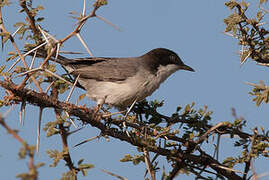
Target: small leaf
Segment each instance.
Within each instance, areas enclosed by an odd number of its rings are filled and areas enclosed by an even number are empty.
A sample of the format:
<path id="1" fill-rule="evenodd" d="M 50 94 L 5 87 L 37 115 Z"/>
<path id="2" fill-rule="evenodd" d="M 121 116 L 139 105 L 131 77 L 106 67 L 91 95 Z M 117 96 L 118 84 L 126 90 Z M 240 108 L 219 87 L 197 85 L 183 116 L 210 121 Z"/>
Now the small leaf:
<path id="1" fill-rule="evenodd" d="M 0 66 L 0 73 L 2 73 L 6 66 L 7 65 L 4 65 Z"/>
<path id="2" fill-rule="evenodd" d="M 36 21 L 39 22 L 43 21 L 44 19 L 44 17 L 39 17 L 39 19 L 38 17 Z"/>
<path id="3" fill-rule="evenodd" d="M 84 97 L 85 99 L 86 94 L 84 93 L 85 94 L 81 94 L 78 98 L 76 102 L 77 105 Z"/>
<path id="4" fill-rule="evenodd" d="M 120 162 L 126 162 L 134 160 L 133 159 L 133 157 L 129 154 L 127 154 L 123 157 L 125 158 L 120 159 Z"/>
<path id="5" fill-rule="evenodd" d="M 82 163 L 84 160 L 85 159 L 81 159 L 78 161 L 78 165 L 82 164 Z"/>

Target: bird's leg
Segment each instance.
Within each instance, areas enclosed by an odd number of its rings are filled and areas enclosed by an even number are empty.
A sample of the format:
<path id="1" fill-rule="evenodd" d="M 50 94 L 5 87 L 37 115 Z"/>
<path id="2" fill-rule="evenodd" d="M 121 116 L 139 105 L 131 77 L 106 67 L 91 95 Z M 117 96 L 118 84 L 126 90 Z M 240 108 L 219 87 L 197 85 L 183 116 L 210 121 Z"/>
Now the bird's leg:
<path id="1" fill-rule="evenodd" d="M 100 100 L 102 101 L 97 101 L 97 105 L 94 109 L 93 116 L 95 118 L 99 117 L 97 116 L 100 109 L 102 109 L 104 102 L 104 100 Z"/>
<path id="2" fill-rule="evenodd" d="M 103 111 L 103 104 L 105 103 L 105 99 L 99 99 L 97 102 L 97 106 L 96 106 L 94 111 L 94 115 L 98 115 L 97 114 L 101 108 Z"/>

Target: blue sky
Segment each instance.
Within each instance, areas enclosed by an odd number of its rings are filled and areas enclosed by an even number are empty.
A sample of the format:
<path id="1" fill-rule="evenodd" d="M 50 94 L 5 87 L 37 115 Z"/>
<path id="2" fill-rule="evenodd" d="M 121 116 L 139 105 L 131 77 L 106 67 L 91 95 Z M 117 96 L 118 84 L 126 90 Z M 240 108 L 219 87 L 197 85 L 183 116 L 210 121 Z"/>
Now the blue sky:
<path id="1" fill-rule="evenodd" d="M 154 48 L 163 47 L 168 48 L 176 52 L 186 64 L 194 68 L 196 72 L 179 71 L 174 74 L 148 99 L 152 100 L 156 99 L 165 100 L 165 105 L 160 111 L 168 115 L 176 110 L 177 105 L 184 106 L 195 101 L 197 109 L 207 104 L 209 110 L 214 111 L 212 124 L 222 121 L 232 121 L 231 108 L 235 108 L 238 115 L 243 116 L 247 121 L 247 130 L 251 133 L 251 127 L 258 126 L 264 126 L 267 130 L 269 126 L 267 105 L 263 104 L 258 108 L 252 101 L 248 93 L 252 88 L 244 82 L 258 83 L 259 80 L 264 80 L 267 84 L 268 71 L 266 67 L 258 66 L 250 60 L 241 67 L 238 52 L 240 48 L 236 40 L 223 34 L 225 28 L 223 20 L 230 12 L 224 5 L 225 1 L 207 0 L 202 1 L 176 0 L 163 1 L 159 0 L 138 0 L 134 1 L 128 0 L 119 0 L 117 1 L 109 1 L 107 5 L 98 10 L 97 14 L 107 19 L 120 28 L 121 32 L 117 31 L 110 26 L 97 19 L 90 19 L 82 30 L 81 35 L 95 56 L 119 57 L 138 56 Z M 130 179 L 143 179 L 144 173 L 144 165 L 134 166 L 130 163 L 122 163 L 118 160 L 128 153 L 134 154 L 136 149 L 125 143 L 112 139 L 108 142 L 103 138 L 91 142 L 76 148 L 71 147 L 77 143 L 94 136 L 98 135 L 99 131 L 91 127 L 87 127 L 70 137 L 69 141 L 72 157 L 75 162 L 84 157 L 86 162 L 94 164 L 95 168 L 89 171 L 89 175 L 85 179 L 116 179 L 102 172 L 101 169 L 105 169 L 121 175 Z M 45 1 L 37 1 L 46 8 L 41 14 L 46 18 L 42 25 L 53 35 L 58 39 L 63 38 L 73 30 L 75 22 L 68 13 L 72 11 L 81 12 L 83 1 L 58 1 L 49 0 Z M 20 145 L 0 127 L 0 141 L 5 145 L 0 148 L 0 159 L 1 167 L 5 166 L 0 174 L 1 179 L 14 179 L 16 174 L 27 171 L 26 161 L 22 160 L 18 161 L 17 153 Z M 50 160 L 45 152 L 48 149 L 61 149 L 61 144 L 54 144 L 60 141 L 59 137 L 46 138 L 44 130 L 41 134 L 41 149 L 35 162 L 46 162 L 45 167 L 40 168 L 40 179 L 59 179 L 62 172 L 67 171 L 63 162 L 59 162 L 59 167 L 53 168 L 49 167 Z M 37 122 L 38 116 L 38 108 L 27 105 L 26 114 L 26 122 L 24 127 L 20 127 L 18 121 L 19 106 L 7 117 L 7 122 L 10 126 L 20 130 L 20 135 L 31 144 L 35 144 Z M 16 22 L 21 21 L 25 18 L 25 14 L 19 14 L 18 1 L 12 0 L 12 4 L 7 8 L 2 9 L 5 23 L 8 30 L 12 32 L 16 30 L 12 25 Z M 70 51 L 76 51 L 87 53 L 77 38 L 74 37 L 64 45 L 63 50 Z M 255 161 L 255 167 L 258 174 L 268 171 L 265 160 Z M 232 156 L 238 150 L 224 143 L 221 155 Z M 46 122 L 54 120 L 54 116 L 49 109 L 45 109 L 43 120 L 43 126 Z M 2 63 L 11 49 L 10 43 L 7 43 L 4 50 L 0 55 Z M 88 1 L 88 13 L 93 1 Z M 186 179 L 193 179 L 193 175 L 185 178 Z M 1 97 L 5 92 L 0 89 Z M 18 45 L 23 48 L 21 44 L 17 38 Z M 252 5 L 256 7 L 255 0 Z M 82 92 L 77 90 L 77 94 Z M 91 105 L 94 103 L 86 102 Z M 2 108 L 1 112 L 6 111 Z M 229 140 L 223 139 L 222 142 Z"/>

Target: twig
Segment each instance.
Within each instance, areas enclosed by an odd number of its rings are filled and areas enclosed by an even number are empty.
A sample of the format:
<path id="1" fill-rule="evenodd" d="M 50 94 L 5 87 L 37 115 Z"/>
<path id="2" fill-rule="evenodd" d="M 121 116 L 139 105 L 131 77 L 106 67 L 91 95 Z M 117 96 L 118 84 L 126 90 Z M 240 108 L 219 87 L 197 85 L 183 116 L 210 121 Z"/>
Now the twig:
<path id="1" fill-rule="evenodd" d="M 53 47 L 53 48 L 46 58 L 45 58 L 43 62 L 40 66 L 42 68 L 46 65 L 44 64 L 48 64 L 47 63 L 51 57 L 55 52 L 57 48 L 58 47 Z"/>
<path id="2" fill-rule="evenodd" d="M 254 160 L 251 160 L 250 162 L 250 166 L 252 173 L 252 179 L 254 180 L 258 180 L 259 179 L 254 167 L 254 162 L 253 164 Z"/>
<path id="3" fill-rule="evenodd" d="M 221 122 L 216 125 L 210 128 L 206 133 L 201 136 L 200 137 L 199 139 L 194 142 L 197 144 L 198 144 L 205 140 L 209 134 L 218 128 L 224 125 L 224 124 L 225 123 Z"/>
<path id="4" fill-rule="evenodd" d="M 68 135 L 68 131 L 64 125 L 64 122 L 62 121 L 58 123 L 58 126 L 62 142 L 62 147 L 63 159 L 66 163 L 66 164 L 71 172 L 72 172 L 72 176 L 74 180 L 77 180 L 77 175 L 80 170 L 76 167 L 75 167 L 70 154 L 69 152 L 68 143 L 67 139 L 69 134 Z M 55 86 L 53 86 L 52 89 L 51 98 L 55 100 L 59 99 L 58 98 L 58 92 Z M 56 119 L 62 119 L 61 114 L 62 109 L 55 108 L 54 110 L 56 117 Z"/>
<path id="5" fill-rule="evenodd" d="M 62 145 L 63 149 L 62 152 L 64 153 L 63 158 L 66 163 L 66 164 L 70 170 L 71 172 L 72 170 L 73 177 L 77 180 L 77 174 L 79 171 L 79 169 L 75 167 L 71 158 L 71 156 L 69 152 L 68 144 L 67 139 L 68 135 L 67 131 L 66 131 L 64 126 L 63 123 L 60 123 L 59 125 L 60 133 L 62 141 Z M 60 118 L 60 114 L 56 111 L 56 112 L 58 115 L 57 114 L 57 118 Z"/>
<path id="6" fill-rule="evenodd" d="M 25 142 L 16 132 L 17 131 L 12 130 L 5 122 L 3 117 L 0 113 L 0 124 L 6 129 L 8 133 L 12 135 L 14 138 L 22 144 L 26 143 Z"/>
<path id="7" fill-rule="evenodd" d="M 26 4 L 26 1 L 24 0 L 20 0 L 20 5 L 26 13 L 29 18 L 27 18 L 27 19 L 30 24 L 31 29 L 35 36 L 36 37 L 40 40 L 41 40 L 39 34 L 39 32 L 36 26 L 34 17 L 30 10 L 28 8 Z"/>
<path id="8" fill-rule="evenodd" d="M 219 160 L 219 152 L 220 142 L 221 136 L 219 133 L 217 136 L 217 145 L 216 145 L 213 157 L 216 155 L 216 160 Z M 217 180 L 218 178 L 217 174 L 215 179 Z"/>
<path id="9" fill-rule="evenodd" d="M 31 179 L 34 180 L 38 179 L 38 174 L 36 168 L 37 168 L 34 164 L 34 153 L 35 152 L 31 151 L 31 147 L 18 135 L 16 131 L 12 129 L 6 124 L 2 115 L 0 113 L 0 125 L 2 125 L 7 131 L 10 134 L 19 142 L 21 143 L 21 144 L 26 150 L 29 157 L 29 164 L 28 162 L 29 174 L 31 175 Z"/>
<path id="10" fill-rule="evenodd" d="M 246 179 L 247 175 L 248 172 L 251 166 L 252 156 L 251 156 L 253 152 L 253 147 L 255 144 L 256 139 L 257 135 L 257 128 L 254 128 L 253 131 L 253 137 L 251 137 L 251 145 L 250 150 L 247 157 L 247 161 L 245 163 L 245 167 L 243 179 Z M 254 172 L 253 175 L 256 174 L 254 170 L 254 169 L 251 170 Z"/>

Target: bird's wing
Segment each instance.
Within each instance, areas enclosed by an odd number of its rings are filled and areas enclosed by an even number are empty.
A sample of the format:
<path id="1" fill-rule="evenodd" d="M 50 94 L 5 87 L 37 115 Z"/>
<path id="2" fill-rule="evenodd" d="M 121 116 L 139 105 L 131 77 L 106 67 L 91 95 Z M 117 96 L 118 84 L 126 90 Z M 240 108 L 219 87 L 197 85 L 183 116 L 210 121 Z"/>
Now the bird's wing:
<path id="1" fill-rule="evenodd" d="M 112 82 L 119 81 L 123 81 L 129 77 L 134 76 L 138 70 L 140 65 L 141 64 L 139 60 L 137 62 L 137 58 L 134 62 L 134 58 L 88 58 L 84 59 L 80 58 L 82 59 L 75 59 L 71 61 L 68 64 L 68 66 L 71 66 L 73 70 L 72 74 L 76 76 L 80 74 L 80 78 L 89 79 L 93 79 L 99 81 L 108 81 Z"/>

